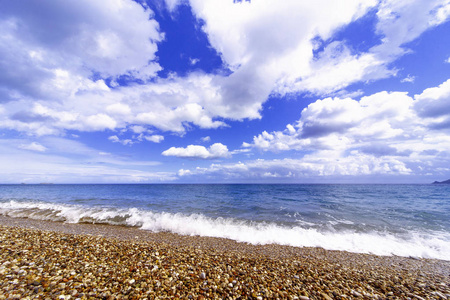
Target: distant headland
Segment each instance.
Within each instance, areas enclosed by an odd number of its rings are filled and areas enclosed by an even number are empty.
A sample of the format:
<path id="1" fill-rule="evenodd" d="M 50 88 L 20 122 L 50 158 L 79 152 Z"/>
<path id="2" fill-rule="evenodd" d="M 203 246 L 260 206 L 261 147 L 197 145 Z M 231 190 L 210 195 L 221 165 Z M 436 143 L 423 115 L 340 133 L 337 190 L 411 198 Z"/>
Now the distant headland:
<path id="1" fill-rule="evenodd" d="M 440 181 L 434 181 L 433 184 L 450 184 L 450 179 L 444 181 L 438 182 Z"/>

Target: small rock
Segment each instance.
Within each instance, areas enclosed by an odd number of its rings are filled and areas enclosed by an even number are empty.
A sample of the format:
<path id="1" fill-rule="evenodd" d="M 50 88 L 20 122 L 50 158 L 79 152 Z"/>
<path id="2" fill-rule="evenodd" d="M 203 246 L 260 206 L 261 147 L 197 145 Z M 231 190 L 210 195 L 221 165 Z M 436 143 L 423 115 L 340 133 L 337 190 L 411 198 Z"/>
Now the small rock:
<path id="1" fill-rule="evenodd" d="M 408 293 L 409 296 L 410 294 L 410 296 L 415 298 L 419 300 L 426 300 L 424 298 L 419 296 L 415 294 L 412 294 Z"/>
<path id="2" fill-rule="evenodd" d="M 37 286 L 42 284 L 39 282 L 40 281 L 35 280 L 32 282 L 32 285 Z"/>
<path id="3" fill-rule="evenodd" d="M 437 291 L 432 292 L 432 294 L 436 296 L 437 296 L 442 299 L 446 299 L 448 298 L 441 293 Z"/>
<path id="4" fill-rule="evenodd" d="M 324 293 L 321 293 L 322 297 L 327 300 L 333 300 L 330 296 Z"/>

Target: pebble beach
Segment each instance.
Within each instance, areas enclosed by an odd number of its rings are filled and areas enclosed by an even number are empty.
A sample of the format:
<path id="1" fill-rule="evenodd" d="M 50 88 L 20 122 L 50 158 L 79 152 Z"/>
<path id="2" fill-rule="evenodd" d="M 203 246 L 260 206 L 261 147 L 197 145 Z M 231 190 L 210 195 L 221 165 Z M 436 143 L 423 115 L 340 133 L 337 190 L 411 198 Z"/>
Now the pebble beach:
<path id="1" fill-rule="evenodd" d="M 169 233 L 154 233 L 130 227 L 86 224 L 70 224 L 0 216 L 0 299 L 304 299 L 450 299 L 450 262 L 442 260 L 361 254 L 339 251 L 328 251 L 321 248 L 303 248 L 275 245 L 252 245 L 225 239 L 178 235 Z"/>

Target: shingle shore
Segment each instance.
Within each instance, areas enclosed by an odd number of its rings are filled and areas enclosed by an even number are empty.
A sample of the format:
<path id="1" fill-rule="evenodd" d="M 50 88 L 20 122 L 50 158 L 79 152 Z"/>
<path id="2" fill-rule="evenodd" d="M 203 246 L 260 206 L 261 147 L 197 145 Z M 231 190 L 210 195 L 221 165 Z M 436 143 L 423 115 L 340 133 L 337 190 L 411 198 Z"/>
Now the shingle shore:
<path id="1" fill-rule="evenodd" d="M 152 233 L 132 228 L 115 226 L 80 224 L 69 224 L 0 217 L 0 254 L 0 299 L 202 299 L 414 299 L 450 299 L 450 261 L 393 257 L 385 257 L 336 251 L 327 251 L 320 248 L 301 248 L 273 245 L 255 246 L 224 239 L 182 236 L 166 233 Z"/>

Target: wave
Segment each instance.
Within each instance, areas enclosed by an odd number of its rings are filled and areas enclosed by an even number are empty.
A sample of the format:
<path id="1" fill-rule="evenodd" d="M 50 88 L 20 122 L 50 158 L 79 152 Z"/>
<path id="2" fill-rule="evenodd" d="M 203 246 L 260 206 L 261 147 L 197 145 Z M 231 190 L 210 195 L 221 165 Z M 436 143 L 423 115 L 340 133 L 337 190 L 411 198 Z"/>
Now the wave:
<path id="1" fill-rule="evenodd" d="M 361 253 L 370 253 L 378 255 L 393 255 L 450 260 L 450 233 L 441 231 L 425 232 L 410 232 L 405 235 L 371 230 L 367 232 L 344 230 L 339 231 L 332 228 L 325 229 L 297 226 L 286 226 L 278 224 L 265 222 L 255 222 L 230 218 L 213 218 L 198 214 L 191 214 L 156 212 L 134 208 L 123 209 L 111 207 L 88 207 L 77 205 L 56 204 L 39 202 L 24 202 L 10 201 L 0 203 L 0 215 L 71 223 L 96 223 L 137 227 L 154 232 L 170 232 L 183 235 L 225 238 L 252 244 L 276 244 L 300 247 L 320 247 L 330 250 L 337 250 Z"/>

